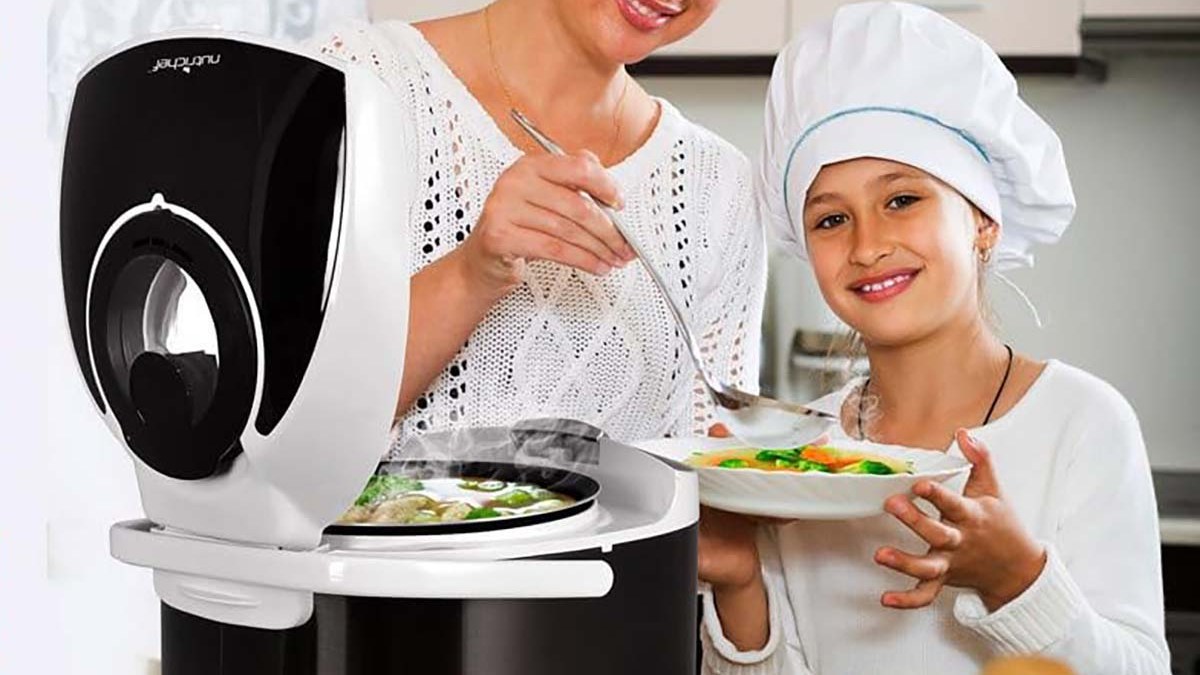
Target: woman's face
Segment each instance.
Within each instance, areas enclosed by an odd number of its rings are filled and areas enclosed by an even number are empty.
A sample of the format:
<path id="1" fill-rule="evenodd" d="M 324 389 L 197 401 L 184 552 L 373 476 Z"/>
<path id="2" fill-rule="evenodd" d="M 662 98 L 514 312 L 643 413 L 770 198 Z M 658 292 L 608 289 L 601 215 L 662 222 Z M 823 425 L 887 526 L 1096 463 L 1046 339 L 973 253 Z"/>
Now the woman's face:
<path id="1" fill-rule="evenodd" d="M 684 38 L 702 25 L 713 12 L 720 0 L 553 0 L 551 4 L 560 14 L 560 20 L 575 37 L 607 61 L 626 64 L 641 60 L 659 48 Z"/>
<path id="2" fill-rule="evenodd" d="M 979 317 L 978 264 L 980 248 L 991 248 L 999 234 L 997 227 L 954 189 L 919 169 L 892 161 L 864 157 L 823 167 L 807 193 L 803 217 L 808 255 L 825 300 L 842 320 L 860 333 L 868 344 L 891 346 L 919 340 L 956 321 L 971 321 Z"/>

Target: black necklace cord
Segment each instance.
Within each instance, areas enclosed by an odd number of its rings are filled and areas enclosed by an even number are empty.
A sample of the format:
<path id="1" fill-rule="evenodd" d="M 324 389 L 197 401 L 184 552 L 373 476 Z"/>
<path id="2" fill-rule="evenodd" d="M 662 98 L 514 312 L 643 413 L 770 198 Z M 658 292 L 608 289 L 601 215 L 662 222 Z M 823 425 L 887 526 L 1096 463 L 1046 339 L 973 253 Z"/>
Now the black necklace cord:
<path id="1" fill-rule="evenodd" d="M 981 426 L 986 426 L 990 421 L 1006 385 L 1010 375 L 1014 358 L 1014 354 L 1010 345 L 1004 344 L 1007 351 L 1008 359 L 1004 375 Z"/>
<path id="2" fill-rule="evenodd" d="M 1003 377 L 981 425 L 986 426 L 991 420 L 1009 378 L 1014 360 L 1014 352 L 1010 345 L 1004 344 L 1007 354 L 1007 363 Z M 867 440 L 863 426 L 864 402 L 870 382 L 869 374 L 859 391 L 859 398 L 857 408 L 857 431 L 859 440 Z"/>

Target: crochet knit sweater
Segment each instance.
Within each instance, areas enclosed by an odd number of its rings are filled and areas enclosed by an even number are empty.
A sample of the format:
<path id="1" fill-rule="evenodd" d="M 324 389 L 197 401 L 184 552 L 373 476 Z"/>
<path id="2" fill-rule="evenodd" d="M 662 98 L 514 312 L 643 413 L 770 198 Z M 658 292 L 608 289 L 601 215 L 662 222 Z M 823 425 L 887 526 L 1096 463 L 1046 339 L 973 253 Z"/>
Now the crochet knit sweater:
<path id="1" fill-rule="evenodd" d="M 529 264 L 524 281 L 486 316 L 457 354 L 398 423 L 396 444 L 428 431 L 477 426 L 506 425 L 525 418 L 556 416 L 586 421 L 623 440 L 703 434 L 711 420 L 710 407 L 668 310 L 641 264 L 655 265 L 684 307 L 711 371 L 744 388 L 757 386 L 761 314 L 766 277 L 766 247 L 751 192 L 751 171 L 747 159 L 726 141 L 686 119 L 666 101 L 658 100 L 661 116 L 648 141 L 610 170 L 626 197 L 623 220 L 649 257 L 601 278 L 542 260 Z M 318 44 L 323 54 L 370 67 L 390 86 L 407 112 L 417 143 L 401 161 L 411 163 L 418 196 L 408 213 L 398 215 L 397 226 L 411 228 L 413 274 L 455 248 L 468 237 L 496 180 L 521 154 L 418 30 L 403 22 L 346 24 Z"/>

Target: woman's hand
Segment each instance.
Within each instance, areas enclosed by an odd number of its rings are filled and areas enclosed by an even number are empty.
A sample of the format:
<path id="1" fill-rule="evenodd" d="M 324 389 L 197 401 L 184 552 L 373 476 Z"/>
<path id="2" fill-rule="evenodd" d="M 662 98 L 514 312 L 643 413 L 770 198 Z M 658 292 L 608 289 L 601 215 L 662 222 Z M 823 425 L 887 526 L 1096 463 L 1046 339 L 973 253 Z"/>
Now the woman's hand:
<path id="1" fill-rule="evenodd" d="M 600 276 L 633 260 L 634 252 L 600 209 L 582 196 L 582 190 L 603 203 L 621 207 L 622 199 L 618 186 L 603 168 L 595 155 L 587 151 L 569 156 L 527 155 L 519 159 L 500 176 L 485 203 L 479 221 L 465 242 L 451 254 L 461 258 L 462 268 L 477 292 L 498 301 L 522 280 L 527 260 L 550 260 Z"/>
<path id="2" fill-rule="evenodd" d="M 740 589 L 761 583 L 761 567 L 756 544 L 757 522 L 750 517 L 700 506 L 698 571 L 700 579 L 710 584 L 715 590 Z"/>
<path id="3" fill-rule="evenodd" d="M 767 593 L 762 575 L 756 540 L 759 524 L 767 520 L 700 506 L 698 553 L 698 577 L 711 585 L 714 603 L 726 637 L 742 651 L 760 650 L 769 639 L 769 623 Z M 721 422 L 709 427 L 708 436 L 716 438 L 725 438 L 731 435 Z"/>
<path id="4" fill-rule="evenodd" d="M 708 508 L 702 506 L 699 528 L 699 578 L 711 585 L 713 601 L 725 636 L 741 651 L 752 651 L 762 649 L 768 641 L 770 634 L 767 592 L 761 570 L 756 541 L 758 522 L 750 517 Z"/>
<path id="5" fill-rule="evenodd" d="M 749 585 L 761 579 L 760 566 L 756 544 L 757 521 L 750 517 L 701 506 L 699 529 L 699 578 L 715 588 L 735 588 Z M 728 438 L 731 434 L 723 423 L 714 423 L 707 431 L 709 438 Z"/>
<path id="6" fill-rule="evenodd" d="M 973 466 L 963 496 L 958 495 L 939 484 L 929 481 L 918 482 L 913 489 L 914 494 L 931 502 L 941 512 L 941 522 L 922 513 L 907 495 L 897 495 L 886 500 L 885 509 L 928 543 L 930 547 L 925 555 L 916 555 L 888 547 L 879 548 L 875 556 L 876 562 L 918 579 L 913 590 L 885 592 L 880 600 L 884 606 L 906 609 L 923 607 L 931 604 L 945 585 L 972 588 L 978 593 L 989 611 L 995 611 L 1025 591 L 1042 572 L 1046 559 L 1045 549 L 1024 530 L 1013 508 L 1003 499 L 987 448 L 960 429 L 957 433 L 958 446 Z"/>
<path id="7" fill-rule="evenodd" d="M 792 521 L 786 519 L 741 515 L 702 506 L 699 531 L 699 577 L 714 588 L 738 588 L 761 582 L 760 562 L 755 544 L 758 525 L 785 525 Z M 728 438 L 732 435 L 723 423 L 715 423 L 707 431 L 709 438 Z M 829 442 L 829 436 L 824 434 L 809 445 L 823 445 Z"/>

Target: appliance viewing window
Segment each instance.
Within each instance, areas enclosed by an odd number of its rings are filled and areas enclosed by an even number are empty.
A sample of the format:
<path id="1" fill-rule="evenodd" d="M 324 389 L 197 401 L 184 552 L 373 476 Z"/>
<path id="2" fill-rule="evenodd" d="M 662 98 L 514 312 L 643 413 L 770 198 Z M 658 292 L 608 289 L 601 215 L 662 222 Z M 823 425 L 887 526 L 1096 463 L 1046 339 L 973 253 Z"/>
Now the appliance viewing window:
<path id="1" fill-rule="evenodd" d="M 110 355 L 124 394 L 150 409 L 179 404 L 178 410 L 188 410 L 189 424 L 195 427 L 209 409 L 218 379 L 220 364 L 216 327 L 210 307 L 199 285 L 173 261 L 157 255 L 143 255 L 130 262 L 118 278 L 111 297 L 110 332 Z M 133 377 L 136 370 L 168 366 L 187 372 L 189 401 L 150 401 L 148 392 L 136 391 L 139 378 Z M 157 355 L 153 358 L 138 359 L 146 353 Z"/>

